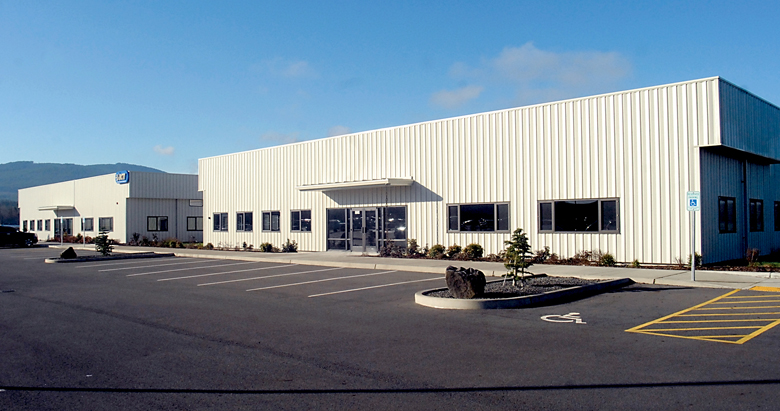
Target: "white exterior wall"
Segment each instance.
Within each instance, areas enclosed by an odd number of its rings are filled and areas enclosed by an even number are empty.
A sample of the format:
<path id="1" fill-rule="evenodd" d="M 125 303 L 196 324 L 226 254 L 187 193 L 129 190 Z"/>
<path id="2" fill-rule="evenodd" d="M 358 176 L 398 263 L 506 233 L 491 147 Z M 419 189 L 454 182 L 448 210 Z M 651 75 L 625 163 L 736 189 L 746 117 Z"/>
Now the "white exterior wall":
<path id="1" fill-rule="evenodd" d="M 20 221 L 52 219 L 49 231 L 32 230 L 42 240 L 54 237 L 54 219 L 60 216 L 73 219 L 73 235 L 81 234 L 92 237 L 99 234 L 99 217 L 113 217 L 113 230 L 109 234 L 109 238 L 122 242 L 128 242 L 135 231 L 152 239 L 152 234 L 156 234 L 160 240 L 175 237 L 183 241 L 202 241 L 202 232 L 187 232 L 187 216 L 202 216 L 202 207 L 190 207 L 189 199 L 199 200 L 203 197 L 197 190 L 197 176 L 161 173 L 131 172 L 129 184 L 117 184 L 114 174 L 105 175 L 34 187 L 19 190 Z M 151 233 L 147 231 L 147 216 L 169 216 L 169 231 Z M 81 218 L 94 218 L 94 230 L 90 232 L 81 232 Z M 70 206 L 74 209 L 62 211 L 42 211 L 38 208 L 48 206 Z"/>
<path id="2" fill-rule="evenodd" d="M 113 217 L 113 231 L 109 233 L 109 238 L 123 241 L 126 235 L 126 228 L 124 216 L 126 212 L 126 201 L 129 191 L 128 185 L 120 185 L 115 182 L 113 174 L 76 180 L 40 186 L 19 190 L 20 220 L 52 220 L 49 231 L 34 231 L 41 241 L 54 237 L 54 220 L 61 216 L 65 218 L 73 218 L 73 235 L 80 233 L 87 236 L 94 237 L 99 233 L 99 217 Z M 94 218 L 94 230 L 90 232 L 81 232 L 81 218 Z M 39 207 L 46 206 L 71 206 L 75 209 L 61 211 L 40 211 Z"/>
<path id="3" fill-rule="evenodd" d="M 229 246 L 270 242 L 278 246 L 288 238 L 298 241 L 301 250 L 326 250 L 325 209 L 364 206 L 406 205 L 409 237 L 417 239 L 420 245 L 480 243 L 488 254 L 500 251 L 509 233 L 447 233 L 447 204 L 510 202 L 510 227 L 526 230 L 534 250 L 547 245 L 563 258 L 582 250 L 610 251 L 618 261 L 673 263 L 690 255 L 690 219 L 684 203 L 687 191 L 699 189 L 699 147 L 720 145 L 719 78 L 700 80 L 390 128 L 203 159 L 199 163 L 200 188 L 204 195 L 204 242 Z M 578 233 L 540 233 L 538 229 L 538 200 L 619 198 L 620 230 L 618 234 Z M 295 186 L 412 176 L 416 182 L 410 187 L 373 188 L 323 192 L 300 192 Z M 289 210 L 312 209 L 312 233 L 290 233 Z M 281 229 L 278 233 L 260 232 L 261 211 L 281 211 Z M 251 233 L 235 232 L 235 214 L 239 211 L 253 211 L 256 229 Z M 229 232 L 213 232 L 210 217 L 217 212 L 229 213 Z"/>

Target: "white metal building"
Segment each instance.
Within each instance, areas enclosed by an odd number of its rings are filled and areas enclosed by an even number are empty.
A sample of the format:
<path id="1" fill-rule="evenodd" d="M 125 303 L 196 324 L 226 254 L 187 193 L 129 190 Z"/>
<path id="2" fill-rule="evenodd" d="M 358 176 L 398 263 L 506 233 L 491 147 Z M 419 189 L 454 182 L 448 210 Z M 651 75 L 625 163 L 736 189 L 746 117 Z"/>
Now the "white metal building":
<path id="1" fill-rule="evenodd" d="M 182 241 L 202 241 L 202 225 L 203 219 L 202 196 L 197 187 L 197 175 L 121 171 L 117 173 L 28 188 L 19 190 L 19 201 L 21 229 L 36 233 L 42 241 L 59 235 L 61 227 L 66 235 L 79 235 L 94 237 L 102 231 L 108 231 L 109 238 L 125 243 L 131 240 L 134 232 L 151 239 L 156 237 L 161 241 L 168 238 L 176 238 Z"/>
<path id="2" fill-rule="evenodd" d="M 199 163 L 199 188 L 204 196 L 205 242 L 226 246 L 270 242 L 278 246 L 288 238 L 297 242 L 301 250 L 339 250 L 371 253 L 390 241 L 400 245 L 413 238 L 421 245 L 480 243 L 488 254 L 501 251 L 513 228 L 524 228 L 534 249 L 545 247 L 565 258 L 585 249 L 612 253 L 619 262 L 674 263 L 691 255 L 691 212 L 686 211 L 686 192 L 700 190 L 702 209 L 696 216 L 695 243 L 705 263 L 742 258 L 749 247 L 765 254 L 780 247 L 780 197 L 778 178 L 780 158 L 780 108 L 717 77 L 414 124 L 201 159 Z"/>

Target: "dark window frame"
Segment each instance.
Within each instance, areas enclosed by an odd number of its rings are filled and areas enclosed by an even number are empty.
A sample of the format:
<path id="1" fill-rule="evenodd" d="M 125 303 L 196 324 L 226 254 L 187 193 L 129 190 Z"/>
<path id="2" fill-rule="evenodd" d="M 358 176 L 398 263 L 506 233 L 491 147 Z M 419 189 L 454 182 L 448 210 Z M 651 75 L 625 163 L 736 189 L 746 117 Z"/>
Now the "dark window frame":
<path id="1" fill-rule="evenodd" d="M 82 222 L 81 223 L 82 227 L 81 228 L 83 232 L 90 232 L 94 231 L 94 220 L 93 216 L 88 218 L 82 218 Z"/>
<path id="2" fill-rule="evenodd" d="M 188 216 L 187 219 L 187 231 L 203 231 L 203 217 L 201 216 Z M 193 223 L 194 228 L 191 229 L 191 220 Z M 200 226 L 200 228 L 197 227 Z"/>
<path id="3" fill-rule="evenodd" d="M 236 232 L 253 232 L 253 212 L 248 212 L 236 212 Z"/>
<path id="4" fill-rule="evenodd" d="M 540 233 L 586 234 L 620 234 L 621 228 L 620 198 L 616 197 L 607 197 L 603 198 L 539 200 L 537 206 L 537 227 Z M 596 230 L 561 230 L 557 229 L 557 222 L 555 217 L 557 206 L 568 206 L 585 205 L 593 202 L 596 202 L 595 206 L 597 215 Z M 604 228 L 606 222 L 604 218 L 605 210 L 605 204 L 614 203 L 614 212 L 615 218 L 614 225 L 614 229 Z M 545 215 L 547 211 L 550 213 L 549 218 Z"/>
<path id="5" fill-rule="evenodd" d="M 114 227 L 113 222 L 113 217 L 99 217 L 98 219 L 99 231 L 102 232 L 113 232 Z"/>
<path id="6" fill-rule="evenodd" d="M 749 232 L 764 232 L 764 214 L 763 199 L 754 199 L 750 198 L 749 201 Z"/>
<path id="7" fill-rule="evenodd" d="M 300 209 L 298 210 L 291 210 L 290 214 L 291 232 L 311 232 L 311 209 Z M 304 215 L 305 213 L 308 213 L 308 222 Z"/>
<path id="8" fill-rule="evenodd" d="M 447 209 L 447 232 L 452 233 L 509 233 L 511 230 L 511 224 L 509 202 L 491 202 L 487 203 L 449 203 L 446 205 Z M 473 221 L 473 218 L 463 222 L 464 207 L 473 209 L 465 212 L 475 214 L 479 207 L 493 206 L 492 217 L 493 225 L 492 229 L 478 230 L 464 229 L 465 225 L 468 221 Z M 505 213 L 505 219 L 500 218 L 501 213 Z"/>
<path id="9" fill-rule="evenodd" d="M 152 232 L 165 232 L 169 231 L 169 220 L 168 216 L 147 216 L 147 231 Z M 149 224 L 153 221 L 154 228 L 152 230 L 152 224 Z"/>
<path id="10" fill-rule="evenodd" d="M 280 232 L 281 227 L 280 218 L 281 220 L 281 215 L 280 211 L 262 211 L 262 232 Z M 266 221 L 266 216 L 269 218 Z"/>
<path id="11" fill-rule="evenodd" d="M 224 213 L 220 212 L 221 213 L 213 213 L 213 217 L 212 226 L 214 232 L 228 232 L 228 213 Z"/>
<path id="12" fill-rule="evenodd" d="M 718 198 L 718 230 L 720 234 L 737 233 L 737 226 L 736 197 L 720 196 Z"/>
<path id="13" fill-rule="evenodd" d="M 780 201 L 774 201 L 774 230 L 776 231 L 780 231 Z"/>

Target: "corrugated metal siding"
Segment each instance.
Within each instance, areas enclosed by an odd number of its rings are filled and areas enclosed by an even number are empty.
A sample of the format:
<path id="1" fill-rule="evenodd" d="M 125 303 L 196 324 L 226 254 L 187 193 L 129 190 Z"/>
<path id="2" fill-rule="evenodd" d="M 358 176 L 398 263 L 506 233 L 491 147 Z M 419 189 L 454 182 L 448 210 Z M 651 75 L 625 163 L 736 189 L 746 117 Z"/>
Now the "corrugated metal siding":
<path id="1" fill-rule="evenodd" d="M 155 235 L 160 241 L 170 238 L 176 238 L 183 242 L 202 242 L 202 231 L 187 231 L 187 217 L 202 216 L 202 207 L 190 207 L 187 199 L 147 199 L 129 198 L 127 202 L 127 226 L 128 239 L 132 238 L 134 232 L 151 240 Z M 147 218 L 151 216 L 163 216 L 168 217 L 168 231 L 147 231 Z"/>
<path id="2" fill-rule="evenodd" d="M 134 171 L 130 173 L 130 181 L 128 185 L 130 186 L 129 196 L 132 198 L 183 199 L 200 199 L 201 195 L 198 190 L 198 175 L 146 172 L 136 172 Z"/>
<path id="3" fill-rule="evenodd" d="M 245 241 L 256 246 L 265 240 L 279 246 L 286 238 L 297 240 L 302 250 L 326 250 L 325 209 L 337 207 L 406 205 L 410 236 L 423 245 L 480 243 L 489 254 L 500 251 L 509 234 L 489 233 L 447 233 L 446 228 L 446 204 L 454 203 L 510 202 L 512 228 L 522 227 L 529 233 L 531 244 L 536 250 L 548 244 L 553 252 L 565 257 L 582 250 L 611 251 L 618 260 L 672 263 L 689 255 L 688 218 L 684 203 L 686 191 L 698 189 L 699 161 L 696 146 L 719 142 L 718 78 L 709 79 L 416 124 L 203 159 L 199 160 L 200 186 L 204 193 L 205 242 L 235 246 Z M 604 198 L 620 198 L 621 234 L 541 234 L 537 226 L 537 201 L 543 200 Z M 298 192 L 297 185 L 414 176 L 414 186 L 328 192 Z M 313 233 L 290 233 L 289 210 L 312 209 Z M 262 211 L 281 211 L 282 228 L 280 233 L 262 233 L 260 229 Z M 255 232 L 235 233 L 235 212 L 254 211 Z M 228 212 L 230 220 L 229 232 L 212 232 L 210 216 L 216 212 Z"/>
<path id="4" fill-rule="evenodd" d="M 697 218 L 701 223 L 701 252 L 704 263 L 744 258 L 745 254 L 744 237 L 746 233 L 746 222 L 744 192 L 742 183 L 743 167 L 743 161 L 715 154 L 703 148 L 701 152 L 701 175 L 715 178 L 703 178 L 701 187 L 702 209 Z M 736 199 L 736 233 L 719 233 L 719 210 L 718 197 L 732 197 Z"/>
<path id="5" fill-rule="evenodd" d="M 720 91 L 722 141 L 723 145 L 774 159 L 780 160 L 780 112 L 779 108 L 724 80 L 720 80 Z"/>

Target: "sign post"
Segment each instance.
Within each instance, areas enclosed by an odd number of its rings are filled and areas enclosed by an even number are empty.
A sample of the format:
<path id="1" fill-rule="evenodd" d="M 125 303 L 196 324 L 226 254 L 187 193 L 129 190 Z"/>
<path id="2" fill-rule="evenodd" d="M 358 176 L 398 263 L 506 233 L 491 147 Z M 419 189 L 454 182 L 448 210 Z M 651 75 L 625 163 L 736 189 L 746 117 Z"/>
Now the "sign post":
<path id="1" fill-rule="evenodd" d="M 691 229 L 690 233 L 691 241 L 691 258 L 690 262 L 691 266 L 691 281 L 695 281 L 696 252 L 695 251 L 695 217 L 696 211 L 701 211 L 701 200 L 700 191 L 688 191 L 686 197 L 686 202 L 687 210 L 691 212 Z"/>

